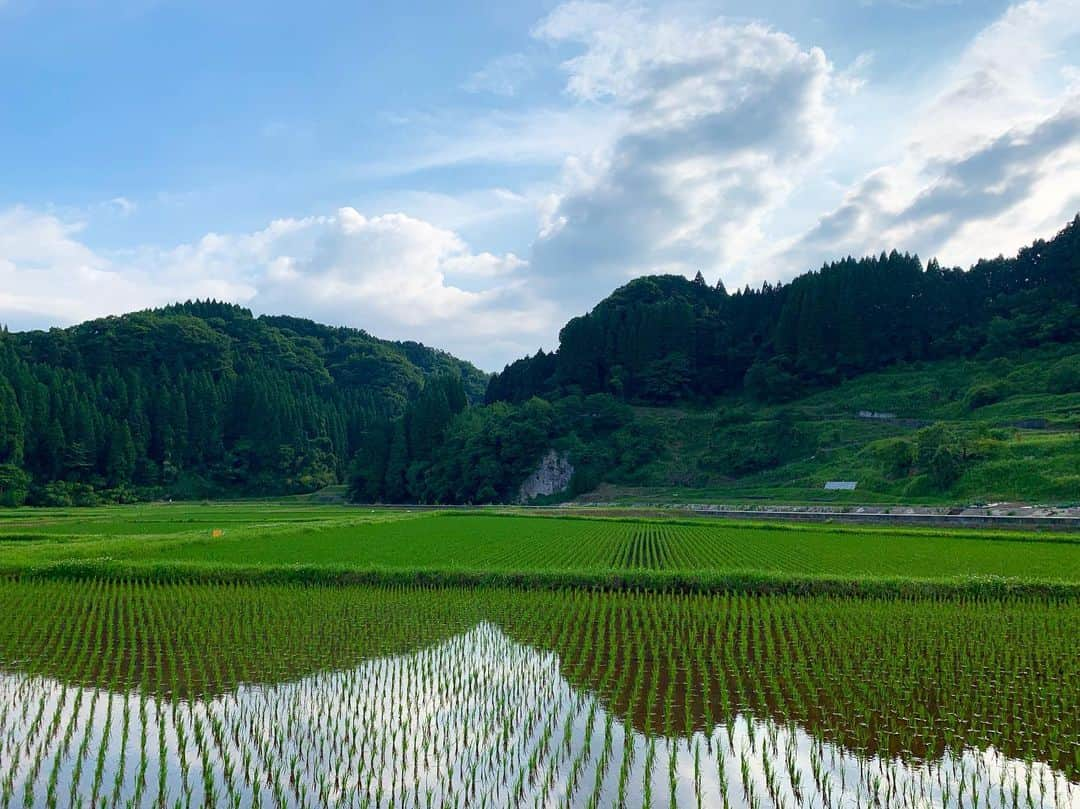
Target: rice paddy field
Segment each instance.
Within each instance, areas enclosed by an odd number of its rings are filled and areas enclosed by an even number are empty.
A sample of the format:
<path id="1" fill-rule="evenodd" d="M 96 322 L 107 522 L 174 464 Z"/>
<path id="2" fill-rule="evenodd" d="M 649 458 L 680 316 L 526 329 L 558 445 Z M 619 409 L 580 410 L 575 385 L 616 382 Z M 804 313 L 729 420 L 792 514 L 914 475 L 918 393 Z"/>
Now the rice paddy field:
<path id="1" fill-rule="evenodd" d="M 619 585 L 661 589 L 696 584 L 708 590 L 730 589 L 740 577 L 778 585 L 795 580 L 805 585 L 840 582 L 857 588 L 884 581 L 886 591 L 919 584 L 955 589 L 980 585 L 1072 592 L 1080 587 L 1080 535 L 1020 532 L 745 523 L 710 520 L 603 519 L 490 512 L 410 512 L 337 507 L 239 506 L 147 506 L 93 511 L 21 512 L 0 521 L 0 571 L 103 575 L 233 579 L 290 577 L 316 581 L 380 574 L 399 582 L 413 575 L 429 580 Z"/>
<path id="2" fill-rule="evenodd" d="M 439 514 L 271 504 L 0 512 L 0 807 L 377 807 L 875 807 L 1080 807 L 1080 536 L 607 519 L 597 520 L 487 513 Z"/>

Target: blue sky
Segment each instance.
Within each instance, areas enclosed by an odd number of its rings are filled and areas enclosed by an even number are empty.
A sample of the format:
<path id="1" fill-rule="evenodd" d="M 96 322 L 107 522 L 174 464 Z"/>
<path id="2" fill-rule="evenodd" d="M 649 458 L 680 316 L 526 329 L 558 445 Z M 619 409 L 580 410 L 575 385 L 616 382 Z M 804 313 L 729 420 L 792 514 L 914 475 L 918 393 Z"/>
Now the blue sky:
<path id="1" fill-rule="evenodd" d="M 17 329 L 61 325 L 190 297 L 233 299 L 259 312 L 295 314 L 446 348 L 488 369 L 556 342 L 558 327 L 628 279 L 647 272 L 703 273 L 732 287 L 790 278 L 831 258 L 897 247 L 961 266 L 1055 233 L 1080 207 L 1080 0 L 1008 2 L 865 0 L 640 3 L 542 2 L 383 3 L 118 0 L 0 0 L 0 248 L 0 320 Z"/>

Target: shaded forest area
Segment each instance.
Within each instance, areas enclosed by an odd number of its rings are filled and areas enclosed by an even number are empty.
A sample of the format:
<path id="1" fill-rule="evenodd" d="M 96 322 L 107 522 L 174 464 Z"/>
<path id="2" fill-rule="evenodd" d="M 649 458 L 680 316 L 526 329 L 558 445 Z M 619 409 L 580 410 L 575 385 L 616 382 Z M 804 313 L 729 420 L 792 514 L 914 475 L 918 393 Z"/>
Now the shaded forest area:
<path id="1" fill-rule="evenodd" d="M 934 259 L 924 268 L 917 256 L 895 252 L 862 259 L 846 258 L 788 282 L 728 294 L 721 283 L 711 288 L 700 275 L 692 282 L 679 275 L 638 278 L 617 290 L 588 314 L 570 320 L 561 331 L 558 350 L 518 360 L 491 379 L 485 401 L 523 402 L 533 396 L 550 398 L 569 393 L 606 393 L 639 404 L 663 404 L 695 397 L 711 397 L 742 388 L 755 399 L 772 402 L 795 398 L 808 390 L 904 361 L 930 360 L 987 353 L 999 356 L 1015 349 L 1080 339 L 1080 214 L 1051 241 L 1039 240 L 1013 257 L 980 261 L 969 270 L 943 269 Z"/>
<path id="2" fill-rule="evenodd" d="M 371 425 L 399 415 L 422 390 L 429 375 L 450 374 L 458 378 L 464 395 L 480 400 L 487 377 L 471 365 L 419 344 L 382 341 L 356 329 L 328 327 L 292 317 L 258 317 L 238 306 L 213 302 L 191 302 L 154 310 L 95 320 L 68 329 L 0 334 L 0 503 L 13 504 L 79 505 L 156 496 L 198 497 L 307 491 L 339 481 Z"/>

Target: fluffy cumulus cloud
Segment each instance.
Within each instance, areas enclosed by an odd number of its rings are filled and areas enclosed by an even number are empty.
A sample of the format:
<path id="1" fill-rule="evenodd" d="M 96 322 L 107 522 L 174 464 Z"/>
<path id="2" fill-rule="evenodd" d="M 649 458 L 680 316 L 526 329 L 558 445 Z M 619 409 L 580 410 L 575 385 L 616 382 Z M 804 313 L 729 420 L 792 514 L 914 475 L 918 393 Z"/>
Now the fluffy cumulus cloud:
<path id="1" fill-rule="evenodd" d="M 402 214 L 367 217 L 347 206 L 331 216 L 276 220 L 260 231 L 242 234 L 208 234 L 197 242 L 164 249 L 152 247 L 108 254 L 93 251 L 79 241 L 79 226 L 20 208 L 0 215 L 0 311 L 15 328 L 70 322 L 194 297 L 210 297 L 241 302 L 260 312 L 296 314 L 326 322 L 361 326 L 382 337 L 424 340 L 493 368 L 502 358 L 533 349 L 553 326 L 553 312 L 523 288 L 524 261 L 511 254 L 473 253 L 456 233 Z M 467 281 L 478 278 L 486 280 L 479 291 L 466 290 Z"/>
<path id="2" fill-rule="evenodd" d="M 716 273 L 761 241 L 761 219 L 777 207 L 830 144 L 833 69 L 821 49 L 803 47 L 787 35 L 758 24 L 654 16 L 638 8 L 576 2 L 561 6 L 536 28 L 536 35 L 552 43 L 577 47 L 580 52 L 565 63 L 568 93 L 580 103 L 606 105 L 623 116 L 624 123 L 606 149 L 573 157 L 566 165 L 563 190 L 550 198 L 540 235 L 534 247 L 534 264 L 557 296 L 579 295 L 582 306 L 631 276 L 649 272 Z"/>
<path id="3" fill-rule="evenodd" d="M 147 271 L 113 261 L 89 248 L 80 239 L 82 223 L 63 220 L 52 214 L 16 207 L 0 212 L 0 320 L 11 328 L 19 329 L 74 322 L 89 317 L 167 303 L 182 298 L 208 294 L 232 298 L 243 297 L 249 292 L 244 286 L 223 281 L 176 278 L 157 271 Z"/>
<path id="4" fill-rule="evenodd" d="M 897 247 L 940 258 L 946 263 L 965 266 L 981 257 L 1010 253 L 1036 236 L 1049 236 L 1080 209 L 1080 84 L 1070 49 L 1080 35 L 1080 9 L 1074 0 L 1031 0 L 1011 6 L 998 20 L 978 34 L 950 68 L 940 87 L 905 117 L 914 122 L 898 159 L 871 172 L 848 190 L 840 206 L 824 214 L 810 230 L 794 239 L 766 263 L 786 275 L 810 268 L 829 257 L 845 253 L 859 254 Z"/>
<path id="5" fill-rule="evenodd" d="M 844 190 L 842 202 L 800 233 L 788 205 L 793 187 L 826 189 L 845 168 L 845 150 L 830 150 L 840 129 L 834 124 L 836 108 L 876 89 L 859 74 L 859 63 L 836 72 L 823 52 L 759 24 L 652 14 L 636 6 L 575 2 L 561 5 L 535 29 L 538 38 L 578 50 L 564 65 L 567 94 L 579 103 L 607 108 L 622 118 L 607 147 L 569 157 L 560 190 L 549 197 L 531 260 L 547 290 L 569 307 L 580 309 L 624 279 L 647 272 L 722 275 L 729 285 L 784 279 L 846 254 L 864 254 L 897 247 L 965 266 L 981 256 L 1009 253 L 1038 235 L 1049 236 L 1080 208 L 1080 73 L 1075 57 L 1080 33 L 1080 9 L 1074 0 L 1027 0 L 1010 7 L 945 65 L 935 88 L 902 94 L 893 107 L 901 147 L 882 156 L 886 161 Z M 846 134 L 858 141 L 862 122 L 855 113 L 855 131 Z"/>

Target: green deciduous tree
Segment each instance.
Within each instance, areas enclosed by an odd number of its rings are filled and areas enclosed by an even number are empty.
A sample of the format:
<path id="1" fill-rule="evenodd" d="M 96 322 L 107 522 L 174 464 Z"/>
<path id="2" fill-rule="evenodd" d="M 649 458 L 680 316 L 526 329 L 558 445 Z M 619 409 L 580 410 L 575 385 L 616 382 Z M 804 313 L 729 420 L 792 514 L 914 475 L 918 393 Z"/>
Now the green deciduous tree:
<path id="1" fill-rule="evenodd" d="M 30 477 L 24 470 L 13 464 L 0 464 L 0 506 L 11 507 L 20 506 L 24 504 L 29 493 Z"/>

